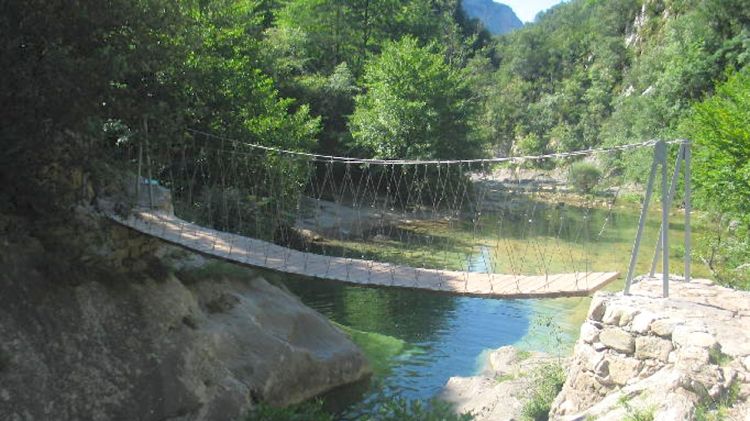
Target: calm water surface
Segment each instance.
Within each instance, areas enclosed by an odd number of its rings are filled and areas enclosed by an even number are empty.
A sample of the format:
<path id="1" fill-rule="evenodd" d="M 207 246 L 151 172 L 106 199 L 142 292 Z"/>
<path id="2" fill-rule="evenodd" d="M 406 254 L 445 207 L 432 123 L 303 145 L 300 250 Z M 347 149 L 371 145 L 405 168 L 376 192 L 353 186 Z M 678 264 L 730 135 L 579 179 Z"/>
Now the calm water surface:
<path id="1" fill-rule="evenodd" d="M 569 353 L 588 308 L 589 298 L 505 300 L 456 296 L 421 291 L 392 288 L 367 288 L 299 277 L 283 281 L 304 303 L 320 312 L 349 332 L 356 343 L 364 350 L 373 364 L 375 375 L 354 399 L 333 396 L 331 400 L 343 405 L 342 419 L 356 419 L 357 415 L 375 411 L 381 398 L 395 395 L 409 399 L 427 400 L 436 395 L 451 376 L 469 376 L 477 373 L 483 365 L 486 352 L 506 345 L 564 355 Z M 522 257 L 531 254 L 528 244 L 533 243 L 542 248 L 551 272 L 570 271 L 574 253 L 586 262 L 586 270 L 625 271 L 639 216 L 625 205 L 611 212 L 597 210 L 589 211 L 573 208 L 563 211 L 543 207 L 536 217 L 548 223 L 536 225 L 543 231 L 506 234 L 504 247 L 482 239 L 466 262 L 465 268 L 473 272 L 503 271 L 503 255 L 498 252 L 512 245 Z M 658 217 L 651 217 L 643 244 L 654 245 L 659 226 Z M 645 247 L 638 265 L 639 274 L 647 272 L 652 247 Z M 682 235 L 682 225 L 670 225 L 670 234 L 677 245 Z M 499 235 L 493 229 L 487 228 L 487 238 Z M 587 234 L 588 242 L 580 242 L 581 233 Z M 564 219 L 564 229 L 553 228 Z M 679 250 L 673 253 L 676 260 L 681 257 Z M 621 281 L 610 287 L 616 289 L 622 286 Z M 534 260 L 527 264 L 534 267 Z M 522 227 L 521 223 L 512 226 Z"/>
<path id="2" fill-rule="evenodd" d="M 576 338 L 581 308 L 587 308 L 588 299 L 504 300 L 444 295 L 421 291 L 381 288 L 366 288 L 300 278 L 285 281 L 286 286 L 307 304 L 340 325 L 353 330 L 355 341 L 365 349 L 375 368 L 375 374 L 364 392 L 344 410 L 343 418 L 356 418 L 357 414 L 373 411 L 381 397 L 395 395 L 405 398 L 426 400 L 438 393 L 451 376 L 472 376 L 481 368 L 486 351 L 513 344 L 526 349 L 566 353 Z M 549 320 L 556 322 L 548 325 Z"/>

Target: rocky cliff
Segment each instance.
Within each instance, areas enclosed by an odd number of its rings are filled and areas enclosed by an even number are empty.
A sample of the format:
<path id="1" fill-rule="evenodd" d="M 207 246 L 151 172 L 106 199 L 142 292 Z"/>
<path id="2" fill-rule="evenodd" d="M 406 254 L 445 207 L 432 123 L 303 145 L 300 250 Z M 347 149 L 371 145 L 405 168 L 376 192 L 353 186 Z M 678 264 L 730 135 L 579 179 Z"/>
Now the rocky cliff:
<path id="1" fill-rule="evenodd" d="M 492 0 L 462 0 L 461 4 L 463 9 L 468 16 L 479 20 L 489 32 L 495 35 L 500 35 L 505 34 L 519 28 L 523 27 L 523 23 L 519 19 L 511 8 L 505 4 L 497 3 Z"/>
<path id="2" fill-rule="evenodd" d="M 78 242 L 89 242 L 97 248 L 70 258 L 62 256 L 57 260 L 35 238 L 0 237 L 0 420 L 122 419 L 157 420 L 235 420 L 260 400 L 279 406 L 302 401 L 332 388 L 364 378 L 370 371 L 363 355 L 342 332 L 290 294 L 250 270 L 231 268 L 159 243 L 95 217 L 88 209 L 76 212 L 86 229 L 78 231 Z"/>

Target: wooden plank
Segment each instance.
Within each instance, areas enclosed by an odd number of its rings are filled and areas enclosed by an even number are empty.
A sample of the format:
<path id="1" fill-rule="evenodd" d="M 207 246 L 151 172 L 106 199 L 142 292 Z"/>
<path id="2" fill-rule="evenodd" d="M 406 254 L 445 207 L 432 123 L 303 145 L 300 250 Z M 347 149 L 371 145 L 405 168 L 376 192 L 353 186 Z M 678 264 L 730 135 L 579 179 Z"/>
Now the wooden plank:
<path id="1" fill-rule="evenodd" d="M 173 215 L 155 211 L 140 210 L 125 219 L 110 212 L 107 216 L 116 222 L 140 232 L 201 253 L 245 265 L 262 267 L 289 273 L 362 285 L 411 288 L 479 296 L 506 297 L 560 296 L 589 294 L 620 276 L 617 272 L 562 273 L 549 275 L 511 275 L 418 268 L 353 258 L 324 256 L 288 248 L 261 240 L 244 237 L 240 235 L 210 229 L 180 219 Z"/>

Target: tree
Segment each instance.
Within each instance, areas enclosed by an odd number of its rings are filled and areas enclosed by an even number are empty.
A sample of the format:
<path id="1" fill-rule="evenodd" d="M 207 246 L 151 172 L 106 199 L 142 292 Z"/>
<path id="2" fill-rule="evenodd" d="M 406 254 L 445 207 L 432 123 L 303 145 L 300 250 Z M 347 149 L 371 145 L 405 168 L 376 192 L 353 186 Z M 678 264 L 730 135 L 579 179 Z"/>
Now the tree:
<path id="1" fill-rule="evenodd" d="M 724 84 L 719 87 L 715 95 L 694 106 L 690 115 L 683 120 L 681 130 L 683 134 L 695 141 L 695 162 L 694 179 L 698 197 L 714 209 L 733 214 L 750 224 L 750 67 L 734 75 Z"/>
<path id="2" fill-rule="evenodd" d="M 364 77 L 366 93 L 356 97 L 356 107 L 350 121 L 355 146 L 378 158 L 438 158 L 443 159 L 476 157 L 482 154 L 482 144 L 471 132 L 469 124 L 475 109 L 467 83 L 461 76 L 460 72 L 446 63 L 443 54 L 434 45 L 421 47 L 416 38 L 408 36 L 399 41 L 387 44 L 381 56 L 373 59 L 367 64 Z"/>

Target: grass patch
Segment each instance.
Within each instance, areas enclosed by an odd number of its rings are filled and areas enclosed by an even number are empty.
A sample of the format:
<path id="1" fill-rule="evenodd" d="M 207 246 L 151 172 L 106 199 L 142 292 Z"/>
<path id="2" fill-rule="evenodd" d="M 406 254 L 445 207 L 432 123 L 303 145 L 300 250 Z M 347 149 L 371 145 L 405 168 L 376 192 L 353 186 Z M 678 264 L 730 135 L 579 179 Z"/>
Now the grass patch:
<path id="1" fill-rule="evenodd" d="M 547 421 L 552 402 L 561 390 L 565 381 L 565 372 L 563 367 L 559 364 L 554 363 L 541 366 L 533 370 L 530 374 L 532 378 L 531 384 L 533 388 L 530 392 L 530 398 L 524 405 L 522 409 L 522 419 L 530 421 Z"/>
<path id="2" fill-rule="evenodd" d="M 503 374 L 496 376 L 495 379 L 498 383 L 502 383 L 508 381 L 515 380 L 516 378 L 516 376 L 512 374 Z"/>
<path id="3" fill-rule="evenodd" d="M 722 352 L 720 348 L 716 347 L 709 349 L 709 362 L 712 364 L 718 365 L 722 367 L 728 365 L 732 361 L 732 357 Z"/>
<path id="4" fill-rule="evenodd" d="M 703 397 L 695 408 L 695 412 L 694 416 L 696 421 L 722 421 L 728 419 L 728 411 L 738 400 L 740 389 L 740 384 L 735 380 L 725 392 L 716 400 L 712 399 L 704 390 Z"/>
<path id="5" fill-rule="evenodd" d="M 655 417 L 655 406 L 650 406 L 643 408 L 639 408 L 635 407 L 630 404 L 630 397 L 627 395 L 622 395 L 618 400 L 618 404 L 623 407 L 626 411 L 626 415 L 623 419 L 623 421 L 653 421 Z"/>
<path id="6" fill-rule="evenodd" d="M 623 420 L 626 421 L 653 421 L 655 417 L 655 410 L 653 407 L 641 408 L 636 408 L 628 407 L 627 414 Z"/>
<path id="7" fill-rule="evenodd" d="M 528 359 L 530 358 L 532 354 L 530 351 L 526 350 L 518 350 L 517 353 L 517 357 L 519 361 L 523 361 Z"/>

